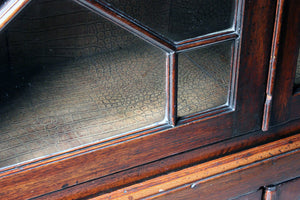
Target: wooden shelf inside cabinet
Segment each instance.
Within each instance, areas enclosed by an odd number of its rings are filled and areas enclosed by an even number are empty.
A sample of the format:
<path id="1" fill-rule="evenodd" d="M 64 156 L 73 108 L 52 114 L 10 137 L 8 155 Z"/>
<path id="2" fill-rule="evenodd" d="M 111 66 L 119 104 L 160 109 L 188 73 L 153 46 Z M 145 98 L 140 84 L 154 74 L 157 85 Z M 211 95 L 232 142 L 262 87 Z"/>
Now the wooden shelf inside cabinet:
<path id="1" fill-rule="evenodd" d="M 292 121 L 287 124 L 268 131 L 263 134 L 261 130 L 268 65 L 270 56 L 276 9 L 276 5 L 270 0 L 251 1 L 245 0 L 190 0 L 188 5 L 182 0 L 164 1 L 69 0 L 7 0 L 1 2 L 0 13 L 0 153 L 0 195 L 7 199 L 30 198 L 80 198 L 124 186 L 150 177 L 240 151 L 292 135 L 300 129 L 299 123 Z"/>

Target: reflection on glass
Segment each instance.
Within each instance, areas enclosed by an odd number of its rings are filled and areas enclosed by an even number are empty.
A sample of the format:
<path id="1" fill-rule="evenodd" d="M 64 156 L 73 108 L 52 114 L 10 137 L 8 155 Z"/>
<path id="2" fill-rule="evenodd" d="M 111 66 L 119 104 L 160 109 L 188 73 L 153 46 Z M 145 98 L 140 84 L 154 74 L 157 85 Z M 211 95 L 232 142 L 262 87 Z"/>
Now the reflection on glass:
<path id="1" fill-rule="evenodd" d="M 300 50 L 298 55 L 297 62 L 297 66 L 296 71 L 295 84 L 300 85 Z"/>
<path id="2" fill-rule="evenodd" d="M 174 41 L 178 41 L 203 35 L 227 29 L 232 27 L 233 23 L 235 9 L 235 0 L 188 0 L 190 1 L 182 0 L 153 0 L 149 1 L 143 0 L 105 0 L 118 9 L 158 32 L 168 38 Z"/>
<path id="3" fill-rule="evenodd" d="M 233 45 L 233 41 L 229 41 L 200 48 L 179 54 L 178 59 L 178 115 L 183 116 L 197 112 L 202 111 L 222 105 L 226 104 L 227 100 L 230 80 L 231 61 Z"/>
<path id="4" fill-rule="evenodd" d="M 43 156 L 109 137 L 135 129 L 159 123 L 165 118 L 165 53 L 134 36 L 70 0 L 34 0 L 0 33 L 0 99 L 0 167 Z"/>
<path id="5" fill-rule="evenodd" d="M 8 1 L 9 0 L 0 0 L 0 10 L 3 4 L 4 6 L 4 3 Z"/>

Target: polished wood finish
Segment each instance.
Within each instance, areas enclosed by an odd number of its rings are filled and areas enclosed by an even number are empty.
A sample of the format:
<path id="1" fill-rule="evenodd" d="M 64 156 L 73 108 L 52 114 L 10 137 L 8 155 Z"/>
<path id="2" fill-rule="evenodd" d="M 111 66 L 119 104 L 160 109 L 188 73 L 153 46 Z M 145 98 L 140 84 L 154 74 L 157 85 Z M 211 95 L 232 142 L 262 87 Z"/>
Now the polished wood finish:
<path id="1" fill-rule="evenodd" d="M 162 174 L 207 161 L 213 158 L 217 158 L 247 149 L 256 144 L 265 144 L 272 141 L 283 138 L 287 136 L 300 128 L 300 123 L 291 123 L 280 129 L 265 132 L 257 132 L 250 135 L 244 135 L 233 139 L 220 142 L 190 151 L 165 158 L 160 160 L 136 167 L 104 177 L 71 187 L 65 189 L 64 192 L 58 191 L 46 195 L 51 199 L 60 199 L 72 197 L 73 198 L 82 198 L 88 195 L 91 196 L 100 193 L 106 193 L 111 190 L 115 190 L 125 185 L 129 185 L 142 180 L 148 179 L 151 177 L 155 177 L 159 174 Z"/>
<path id="2" fill-rule="evenodd" d="M 171 126 L 175 126 L 177 122 L 177 75 L 178 77 L 177 70 L 177 65 L 176 67 L 177 59 L 177 54 L 173 53 L 171 53 L 168 58 L 169 64 L 169 74 L 167 74 L 167 77 L 170 77 L 169 84 L 170 85 L 169 96 L 168 96 L 170 100 L 168 101 L 170 102 L 168 106 L 169 112 L 169 123 Z"/>
<path id="3" fill-rule="evenodd" d="M 276 199 L 276 186 L 269 186 L 265 187 L 265 189 L 263 197 L 264 200 L 272 200 Z"/>
<path id="4" fill-rule="evenodd" d="M 46 158 L 27 162 L 4 168 L 0 172 L 0 196 L 6 199 L 26 199 L 30 198 L 45 199 L 76 199 L 88 197 L 99 199 L 106 197 L 117 197 L 123 199 L 130 196 L 163 199 L 198 199 L 200 194 L 209 199 L 242 198 L 248 195 L 255 197 L 260 193 L 260 187 L 272 184 L 277 184 L 299 176 L 300 157 L 299 148 L 299 135 L 293 135 L 300 130 L 300 123 L 296 119 L 299 106 L 296 93 L 291 100 L 292 110 L 277 109 L 277 105 L 287 102 L 278 98 L 281 93 L 286 97 L 285 89 L 277 91 L 278 86 L 273 86 L 278 96 L 273 99 L 279 99 L 272 108 L 270 128 L 265 133 L 261 129 L 268 70 L 270 60 L 272 39 L 274 27 L 276 4 L 272 0 L 243 1 L 243 14 L 241 18 L 241 36 L 235 32 L 225 33 L 207 38 L 199 38 L 183 44 L 175 45 L 166 39 L 161 37 L 116 11 L 101 1 L 87 0 L 77 0 L 75 1 L 98 13 L 134 34 L 169 53 L 169 59 L 167 63 L 169 67 L 168 76 L 170 76 L 168 92 L 170 101 L 169 110 L 170 125 L 151 130 L 133 132 L 128 135 L 111 140 L 95 143 L 46 157 Z M 240 39 L 239 44 L 236 67 L 232 75 L 235 80 L 232 86 L 233 100 L 231 105 L 206 115 L 196 115 L 187 120 L 177 122 L 176 113 L 176 66 L 173 61 L 176 60 L 176 53 L 187 48 L 223 40 L 229 38 Z M 272 119 L 273 114 L 280 112 L 294 117 L 284 117 L 283 121 L 288 123 L 281 126 L 273 126 L 283 122 Z M 223 188 L 219 194 L 215 193 L 215 188 Z M 290 79 L 290 74 L 283 74 L 284 78 Z M 282 73 L 280 65 L 277 74 Z"/>
<path id="5" fill-rule="evenodd" d="M 300 192 L 299 190 L 300 186 L 300 177 L 293 179 L 286 182 L 275 185 L 265 187 L 264 196 L 264 200 L 284 200 L 288 199 L 295 200 L 299 200 L 300 198 Z"/>
<path id="6" fill-rule="evenodd" d="M 280 182 L 290 178 L 297 174 L 300 166 L 300 134 L 294 136 L 244 151 L 239 153 L 224 157 L 175 172 L 165 175 L 131 186 L 94 198 L 95 199 L 139 199 L 143 198 L 156 199 L 196 199 L 203 195 L 203 199 L 227 199 L 246 192 L 256 190 L 262 185 L 274 182 Z M 288 165 L 290 177 L 283 176 L 286 169 L 279 169 L 284 165 Z M 266 169 L 278 174 L 264 173 L 259 173 Z M 218 194 L 213 192 L 218 187 Z M 266 196 L 270 195 L 268 191 Z M 238 176 L 241 177 L 235 180 Z M 255 184 L 251 181 L 257 182 Z"/>
<path id="7" fill-rule="evenodd" d="M 282 20 L 283 16 L 284 0 L 278 0 L 277 2 L 276 15 L 275 23 L 274 27 L 273 36 L 272 46 L 270 59 L 270 63 L 269 70 L 267 87 L 266 92 L 266 99 L 264 108 L 264 112 L 262 128 L 263 131 L 267 131 L 269 128 L 272 101 L 273 95 L 275 78 L 278 53 L 278 47 L 280 40 L 280 36 Z"/>
<path id="8" fill-rule="evenodd" d="M 261 200 L 262 198 L 262 191 L 261 189 L 252 193 L 245 194 L 236 198 L 232 199 L 235 200 Z"/>
<path id="9" fill-rule="evenodd" d="M 271 41 L 275 11 L 276 4 L 274 4 L 268 1 L 245 1 L 245 6 L 242 27 L 242 36 L 240 57 L 238 85 L 242 87 L 237 88 L 237 101 L 236 110 L 242 112 L 236 112 L 234 118 L 246 123 L 237 123 L 238 120 L 234 120 L 236 126 L 233 133 L 237 135 L 241 134 L 250 129 L 255 126 L 254 130 L 260 130 L 262 121 L 261 119 L 262 113 L 262 106 L 264 99 L 263 94 L 265 90 L 258 86 L 265 85 L 266 81 L 267 67 L 269 62 Z M 251 13 L 255 11 L 261 11 L 269 14 L 252 15 Z M 248 85 L 252 80 L 261 80 L 252 85 Z M 256 73 L 249 73 L 251 70 L 252 72 L 255 65 Z M 271 23 L 272 26 L 263 27 L 267 23 Z M 246 89 L 241 86 L 247 86 L 245 85 L 251 86 Z M 252 35 L 248 33 L 252 31 Z M 249 59 L 242 59 L 245 57 Z M 272 22 L 268 21 L 272 19 Z M 249 48 L 243 48 L 247 46 Z"/>
<path id="10" fill-rule="evenodd" d="M 300 118 L 300 97 L 299 93 L 295 93 L 295 86 L 294 81 L 296 70 L 297 61 L 297 57 L 299 49 L 300 41 L 299 37 L 300 27 L 300 2 L 296 0 L 287 0 L 284 4 L 284 13 L 282 25 L 281 32 L 280 44 L 275 46 L 278 48 L 278 59 L 277 64 L 275 84 L 274 86 L 273 103 L 270 121 L 270 126 L 275 126 L 286 122 L 292 120 Z"/>
<path id="11" fill-rule="evenodd" d="M 300 179 L 299 177 L 297 178 L 292 180 L 284 183 L 282 183 L 276 186 L 277 190 L 276 191 L 276 200 L 280 200 L 291 199 L 299 200 L 300 198 L 300 192 L 299 187 L 300 189 Z"/>
<path id="12" fill-rule="evenodd" d="M 294 163 L 294 160 L 299 160 L 300 154 L 296 155 L 288 155 L 288 157 L 271 159 L 266 162 L 258 164 L 257 166 L 253 166 L 244 170 L 242 170 L 232 174 L 218 177 L 212 180 L 202 181 L 197 185 L 198 187 L 190 188 L 192 187 L 183 188 L 177 191 L 176 190 L 168 194 L 159 196 L 151 199 L 158 199 L 156 200 L 169 199 L 214 199 L 218 200 L 229 199 L 233 199 L 242 194 L 246 194 L 250 191 L 256 191 L 264 184 L 271 182 L 275 182 L 279 180 L 283 181 L 286 179 L 283 177 L 290 178 L 292 177 L 286 177 L 285 169 L 290 170 L 292 176 L 296 176 L 298 169 L 292 169 L 286 167 L 286 163 Z M 263 173 L 264 171 L 268 171 L 268 173 Z M 216 193 L 216 188 L 218 189 Z M 298 162 L 295 164 L 299 164 Z"/>

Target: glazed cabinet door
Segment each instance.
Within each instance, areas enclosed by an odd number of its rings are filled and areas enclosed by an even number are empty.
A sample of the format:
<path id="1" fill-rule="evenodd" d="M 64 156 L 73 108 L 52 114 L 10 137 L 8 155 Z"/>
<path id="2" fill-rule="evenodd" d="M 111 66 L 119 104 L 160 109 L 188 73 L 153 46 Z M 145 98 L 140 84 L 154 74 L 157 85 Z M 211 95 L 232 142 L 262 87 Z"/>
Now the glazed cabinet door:
<path id="1" fill-rule="evenodd" d="M 300 116 L 300 60 L 299 52 L 300 42 L 299 38 L 300 30 L 300 2 L 296 0 L 284 0 L 286 1 L 281 1 L 278 7 L 277 19 L 276 21 L 277 25 L 274 30 L 275 36 L 273 40 L 272 54 L 270 64 L 269 80 L 266 105 L 272 109 L 265 109 L 265 113 L 263 129 L 267 130 L 269 126 L 271 127 L 295 120 L 299 120 Z"/>
<path id="2" fill-rule="evenodd" d="M 78 185 L 92 180 L 121 172 L 178 154 L 260 130 L 262 125 L 263 110 L 276 7 L 275 1 L 267 0 L 252 1 L 246 0 L 137 1 L 99 0 L 8 0 L 1 2 L 0 13 L 0 99 L 0 139 L 0 194 L 15 199 L 21 194 L 23 198 L 29 198 Z M 118 184 L 126 184 L 128 180 L 118 179 Z M 134 178 L 146 177 L 148 175 L 141 175 Z M 112 178 L 108 183 L 116 181 Z"/>

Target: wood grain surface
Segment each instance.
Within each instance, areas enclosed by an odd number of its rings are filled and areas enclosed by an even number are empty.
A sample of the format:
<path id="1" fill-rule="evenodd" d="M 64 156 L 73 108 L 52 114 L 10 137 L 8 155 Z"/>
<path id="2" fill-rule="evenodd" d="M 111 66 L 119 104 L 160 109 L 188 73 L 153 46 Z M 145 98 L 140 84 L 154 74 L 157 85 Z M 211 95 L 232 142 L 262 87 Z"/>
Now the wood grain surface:
<path id="1" fill-rule="evenodd" d="M 144 198 L 149 199 L 223 199 L 233 198 L 236 195 L 240 195 L 242 190 L 245 193 L 258 189 L 265 184 L 269 184 L 279 176 L 288 179 L 288 177 L 284 177 L 285 170 L 277 171 L 277 175 L 270 179 L 271 173 L 259 174 L 253 174 L 256 170 L 261 173 L 260 168 L 269 169 L 263 165 L 272 165 L 272 160 L 277 156 L 281 157 L 281 160 L 289 160 L 291 170 L 294 175 L 299 174 L 300 150 L 300 134 L 271 143 L 253 148 L 239 153 L 224 157 L 175 172 L 158 177 L 147 181 L 123 188 L 119 190 L 93 198 L 94 200 L 107 199 L 140 199 Z M 258 185 L 250 184 L 246 187 L 238 187 L 237 181 L 244 186 L 252 180 L 256 180 Z M 277 160 L 282 164 L 274 164 L 272 174 L 276 172 L 275 168 L 280 168 L 284 161 Z M 239 180 L 224 182 L 219 179 L 226 178 L 234 180 L 235 175 Z M 218 188 L 213 183 L 217 185 L 225 184 L 219 192 L 212 192 Z M 290 157 L 284 156 L 285 153 L 289 153 Z M 220 195 L 221 192 L 225 195 Z M 232 178 L 230 174 L 234 176 Z"/>
<path id="2" fill-rule="evenodd" d="M 221 32 L 215 37 L 190 41 L 181 48 L 184 49 L 227 39 L 241 38 L 240 53 L 237 49 L 238 64 L 232 78 L 238 80 L 231 87 L 236 98 L 236 104 L 231 108 L 223 109 L 218 113 L 212 113 L 204 118 L 200 115 L 187 122 L 178 125 L 172 128 L 141 132 L 126 137 L 86 146 L 63 154 L 53 154 L 43 159 L 19 164 L 1 169 L 0 185 L 1 189 L 0 194 L 7 199 L 30 198 L 48 198 L 58 199 L 67 198 L 71 199 L 80 198 L 130 185 L 142 180 L 182 168 L 208 161 L 214 158 L 234 153 L 243 149 L 247 149 L 259 144 L 269 142 L 292 134 L 299 129 L 299 123 L 295 121 L 279 127 L 274 128 L 263 134 L 259 131 L 261 126 L 261 120 L 267 71 L 275 11 L 275 4 L 270 0 L 263 0 L 259 1 L 245 1 L 245 11 L 237 18 L 242 19 L 242 35 Z M 74 0 L 99 13 L 140 37 L 167 51 L 177 49 L 167 41 L 116 11 L 104 6 L 95 0 Z M 274 169 L 281 173 L 272 180 L 282 180 L 287 177 L 295 176 L 294 171 L 286 172 L 285 164 L 292 161 L 288 158 L 282 160 Z M 257 191 L 256 181 L 251 181 L 251 186 L 256 188 L 252 191 Z M 271 178 L 269 173 L 261 180 Z M 268 162 L 267 166 L 272 166 L 272 162 Z M 42 13 L 48 13 L 46 8 Z M 251 178 L 251 172 L 246 177 Z M 116 37 L 108 42 L 117 40 Z M 34 66 L 27 65 L 26 69 Z M 262 168 L 255 168 L 257 172 Z M 87 20 L 92 22 L 94 18 Z M 280 156 L 272 160 L 276 161 Z M 51 4 L 51 1 L 44 1 Z M 172 78 L 177 77 L 172 74 Z M 239 177 L 238 173 L 235 177 Z"/>
<path id="3" fill-rule="evenodd" d="M 295 88 L 295 78 L 300 40 L 299 34 L 300 32 L 300 2 L 296 0 L 290 0 L 285 2 L 284 7 L 284 15 L 282 23 L 280 43 L 277 47 L 278 49 L 278 58 L 275 84 L 272 110 L 272 114 L 270 120 L 270 125 L 275 126 L 288 121 L 300 118 L 300 97 L 299 93 L 295 92 L 297 88 Z"/>
<path id="4" fill-rule="evenodd" d="M 299 200 L 300 198 L 300 190 L 299 192 L 300 184 L 300 179 L 298 175 L 298 178 L 293 179 L 293 180 L 282 183 L 276 186 L 276 200 L 283 200 L 288 199 Z"/>

